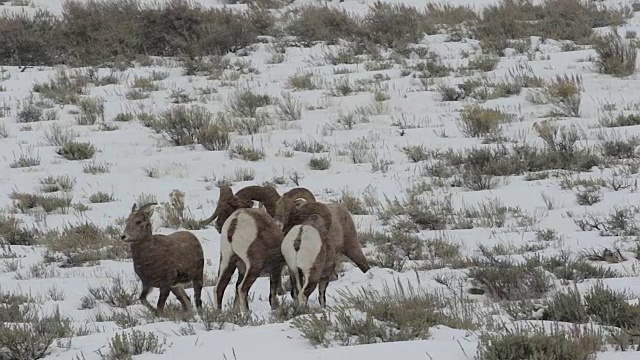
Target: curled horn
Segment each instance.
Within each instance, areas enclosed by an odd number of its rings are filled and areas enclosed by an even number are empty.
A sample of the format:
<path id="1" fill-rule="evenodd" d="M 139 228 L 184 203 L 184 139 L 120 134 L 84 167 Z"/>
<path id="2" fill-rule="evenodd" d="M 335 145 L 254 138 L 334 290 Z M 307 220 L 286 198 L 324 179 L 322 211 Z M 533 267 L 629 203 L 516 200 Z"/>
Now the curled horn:
<path id="1" fill-rule="evenodd" d="M 226 203 L 229 198 L 233 196 L 233 192 L 230 186 L 226 185 L 220 187 L 219 198 L 216 209 L 212 215 L 208 218 L 200 222 L 201 225 L 207 225 L 217 218 L 219 215 L 222 203 Z"/>
<path id="2" fill-rule="evenodd" d="M 257 201 L 263 204 L 267 212 L 271 217 L 275 216 L 276 208 L 276 203 L 280 196 L 275 188 L 268 186 L 251 185 L 243 188 L 238 191 L 235 195 L 236 197 L 245 199 L 250 200 Z"/>
<path id="3" fill-rule="evenodd" d="M 288 200 L 292 201 L 298 199 L 303 199 L 307 201 L 307 203 L 316 202 L 316 201 L 315 197 L 311 191 L 305 188 L 299 187 L 297 188 L 291 189 L 291 190 L 285 193 L 282 197 Z"/>

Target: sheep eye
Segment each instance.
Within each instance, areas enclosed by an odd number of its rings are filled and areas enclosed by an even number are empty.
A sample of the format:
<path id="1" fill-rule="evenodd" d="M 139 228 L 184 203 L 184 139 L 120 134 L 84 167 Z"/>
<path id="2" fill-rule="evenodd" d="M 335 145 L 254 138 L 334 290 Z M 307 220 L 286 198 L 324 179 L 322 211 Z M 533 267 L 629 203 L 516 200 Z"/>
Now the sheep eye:
<path id="1" fill-rule="evenodd" d="M 136 220 L 136 225 L 140 225 L 142 222 L 142 220 L 138 220 L 137 222 Z"/>

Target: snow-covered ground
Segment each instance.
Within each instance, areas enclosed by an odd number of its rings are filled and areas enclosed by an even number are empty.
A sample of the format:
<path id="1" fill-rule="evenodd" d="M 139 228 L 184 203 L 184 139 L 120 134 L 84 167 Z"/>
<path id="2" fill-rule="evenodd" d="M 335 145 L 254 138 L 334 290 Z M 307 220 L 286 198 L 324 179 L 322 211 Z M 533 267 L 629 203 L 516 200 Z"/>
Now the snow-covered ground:
<path id="1" fill-rule="evenodd" d="M 101 86 L 89 85 L 83 97 L 104 100 L 104 120 L 91 125 L 78 125 L 79 106 L 53 104 L 43 111 L 56 114 L 55 121 L 19 122 L 20 114 L 43 98 L 33 87 L 75 69 L 63 68 L 3 66 L 0 71 L 0 135 L 0 195 L 1 216 L 14 216 L 42 233 L 87 221 L 102 227 L 113 225 L 121 231 L 122 221 L 142 194 L 167 204 L 174 188 L 184 192 L 185 203 L 194 219 L 206 219 L 216 206 L 219 182 L 232 181 L 234 191 L 251 184 L 275 183 L 280 194 L 299 185 L 310 189 L 320 201 L 337 201 L 345 193 L 364 201 L 367 215 L 353 215 L 359 231 L 368 239 L 374 231 L 397 234 L 378 214 L 387 204 L 385 198 L 405 201 L 408 193 L 421 194 L 424 204 L 434 201 L 441 205 L 449 195 L 455 216 L 446 206 L 425 205 L 422 211 L 434 209 L 436 217 L 456 217 L 443 229 L 421 229 L 416 233 L 426 244 L 417 261 L 405 260 L 399 246 L 392 249 L 366 242 L 366 254 L 373 267 L 366 275 L 349 262 L 343 264 L 339 279 L 328 285 L 329 306 L 341 304 L 340 291 L 357 292 L 360 287 L 379 289 L 396 282 L 445 297 L 449 303 L 465 302 L 453 311 L 476 325 L 458 328 L 452 323 L 433 326 L 427 339 L 348 346 L 335 340 L 328 347 L 314 346 L 290 320 L 277 322 L 268 305 L 269 277 L 260 277 L 250 291 L 253 316 L 265 324 L 241 326 L 226 324 L 220 329 L 208 330 L 198 315 L 189 320 L 162 319 L 143 314 L 145 307 L 136 301 L 122 309 L 92 297 L 90 290 L 103 286 L 110 290 L 118 278 L 129 293 L 140 290 L 130 259 L 114 258 L 64 267 L 64 256 L 46 251 L 54 245 L 12 246 L 5 250 L 0 283 L 2 294 L 21 293 L 31 297 L 44 315 L 58 308 L 82 332 L 53 344 L 47 359 L 100 359 L 114 335 L 135 329 L 155 333 L 165 344 L 161 353 L 144 352 L 135 359 L 352 359 L 474 359 L 482 333 L 496 330 L 498 322 L 516 322 L 493 297 L 473 291 L 480 286 L 467 276 L 473 265 L 467 258 L 486 259 L 489 254 L 519 260 L 533 256 L 552 257 L 567 252 L 572 260 L 589 254 L 588 264 L 617 271 L 617 277 L 579 280 L 576 287 L 582 294 L 601 282 L 613 290 L 640 293 L 636 240 L 638 216 L 625 217 L 627 233 L 604 236 L 598 230 L 580 229 L 578 219 L 609 215 L 616 209 L 631 209 L 639 203 L 636 143 L 630 142 L 633 154 L 612 167 L 608 160 L 586 172 L 551 170 L 545 175 L 502 176 L 492 188 L 473 191 L 461 177 L 435 178 L 434 157 L 411 161 L 402 148 L 420 145 L 429 151 L 461 150 L 485 146 L 482 138 L 466 137 L 460 127 L 461 109 L 473 103 L 514 115 L 515 119 L 501 125 L 501 138 L 509 149 L 514 143 L 544 145 L 534 128 L 542 124 L 553 105 L 533 102 L 537 89 L 523 87 L 519 94 L 482 101 L 468 97 L 460 101 L 442 101 L 442 89 L 482 75 L 495 82 L 508 78 L 515 70 L 529 68 L 528 73 L 547 80 L 566 74 L 581 74 L 583 87 L 578 117 L 558 116 L 557 125 L 578 128 L 579 146 L 598 148 L 608 139 L 631 139 L 640 134 L 638 125 L 606 128 L 599 125 L 609 109 L 611 115 L 639 113 L 640 85 L 636 74 L 621 78 L 596 72 L 596 52 L 588 46 L 568 49 L 560 42 L 532 37 L 528 53 L 507 52 L 492 71 L 462 70 L 480 52 L 477 40 L 450 41 L 448 34 L 426 35 L 421 45 L 438 54 L 444 63 L 453 69 L 450 76 L 422 80 L 405 72 L 411 66 L 395 63 L 381 71 L 364 64 L 317 64 L 330 51 L 339 51 L 337 46 L 290 47 L 280 56 L 269 43 L 257 43 L 244 53 L 226 55 L 231 64 L 222 77 L 188 76 L 177 61 L 159 58 L 155 65 L 118 70 L 99 68 L 98 78 L 116 74 L 117 82 Z M 263 160 L 249 161 L 230 156 L 228 151 L 206 151 L 201 145 L 175 146 L 138 120 L 114 121 L 119 114 L 159 114 L 173 107 L 180 91 L 192 98 L 186 106 L 202 106 L 213 114 L 227 113 L 237 90 L 246 90 L 273 98 L 271 105 L 258 108 L 259 118 L 269 115 L 271 124 L 250 135 L 231 134 L 231 148 L 239 144 L 265 151 Z M 68 176 L 74 183 L 65 191 L 51 192 L 56 196 L 73 196 L 67 211 L 18 210 L 15 193 L 43 194 L 43 178 Z M 193 231 L 204 247 L 206 280 L 203 301 L 212 307 L 219 256 L 219 234 L 211 226 Z M 49 140 L 57 127 L 63 133 L 75 132 L 75 141 L 92 143 L 97 152 L 90 160 L 66 160 Z M 9 12 L 47 9 L 56 14 L 62 11 L 61 0 L 33 0 L 31 6 L 0 5 Z M 147 98 L 130 100 L 136 78 L 151 77 L 156 87 Z M 347 0 L 330 4 L 363 15 L 374 1 Z M 292 78 L 312 71 L 317 89 L 295 89 L 288 86 Z M 619 352 L 610 344 L 596 359 L 640 359 L 638 352 Z M 552 286 L 543 298 L 573 287 L 573 283 L 548 272 Z M 301 110 L 299 120 L 287 121 L 280 113 L 286 98 Z M 320 154 L 293 150 L 295 141 L 323 144 Z M 622 35 L 640 30 L 640 17 L 636 14 L 617 30 Z M 499 1 L 450 0 L 445 3 L 479 8 Z M 344 83 L 361 88 L 343 97 L 330 93 Z M 310 170 L 309 161 L 327 157 L 331 165 L 325 170 Z M 39 158 L 38 165 L 22 167 L 13 164 L 22 157 Z M 447 244 L 456 251 L 439 266 L 441 248 Z M 169 233 L 177 230 L 161 226 L 158 215 L 154 219 L 157 233 Z M 107 317 L 114 311 L 124 318 L 125 309 L 132 318 L 116 321 Z M 387 0 L 421 7 L 427 2 L 411 0 Z M 225 303 L 232 301 L 235 275 L 225 295 Z M 406 60 L 408 64 L 424 61 L 415 52 Z M 604 1 L 607 6 L 630 5 L 630 1 Z M 223 6 L 217 1 L 199 0 L 203 6 Z M 357 123 L 346 127 L 338 122 L 350 117 Z M 159 291 L 153 290 L 148 301 L 155 304 Z M 310 298 L 311 307 L 318 307 L 316 291 Z M 289 6 L 300 6 L 318 2 L 301 0 Z M 507 215 L 489 214 L 492 205 Z M 177 307 L 177 299 L 171 295 L 167 303 Z M 543 323 L 530 314 L 526 320 Z M 495 224 L 504 215 L 504 227 Z M 109 171 L 89 171 L 101 166 Z M 282 300 L 291 303 L 288 293 Z"/>

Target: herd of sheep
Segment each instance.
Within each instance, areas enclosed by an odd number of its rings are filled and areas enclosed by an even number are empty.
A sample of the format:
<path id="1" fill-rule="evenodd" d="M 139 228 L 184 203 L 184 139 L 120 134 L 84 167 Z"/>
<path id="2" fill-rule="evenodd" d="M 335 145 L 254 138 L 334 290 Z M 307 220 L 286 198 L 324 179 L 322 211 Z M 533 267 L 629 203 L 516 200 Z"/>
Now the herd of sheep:
<path id="1" fill-rule="evenodd" d="M 269 302 L 272 309 L 277 308 L 281 285 L 282 272 L 286 264 L 292 282 L 291 296 L 298 305 L 306 305 L 310 294 L 318 287 L 320 306 L 326 307 L 326 289 L 329 282 L 335 279 L 336 257 L 341 253 L 356 264 L 361 271 L 366 273 L 370 267 L 363 253 L 352 216 L 343 204 L 326 204 L 318 202 L 307 188 L 294 188 L 281 196 L 274 187 L 254 185 L 240 189 L 235 195 L 229 186 L 221 187 L 217 206 L 212 216 L 202 222 L 206 225 L 214 221 L 216 230 L 220 233 L 220 258 L 216 291 L 216 307 L 221 310 L 224 292 L 237 267 L 239 274 L 235 292 L 234 309 L 248 310 L 248 292 L 252 285 L 261 274 L 266 273 L 270 275 L 270 289 Z M 182 286 L 190 282 L 193 286 L 196 308 L 201 310 L 202 304 L 201 296 L 204 276 L 204 255 L 199 239 L 189 231 L 178 231 L 168 235 L 153 234 L 151 219 L 155 203 L 149 203 L 138 207 L 135 203 L 127 219 L 122 239 L 130 244 L 134 269 L 143 284 L 139 300 L 158 315 L 162 314 L 168 296 L 171 291 L 178 299 L 185 311 L 191 307 L 190 299 Z M 153 287 L 159 288 L 160 294 L 156 309 L 145 299 Z M 254 200 L 260 205 L 253 209 Z"/>

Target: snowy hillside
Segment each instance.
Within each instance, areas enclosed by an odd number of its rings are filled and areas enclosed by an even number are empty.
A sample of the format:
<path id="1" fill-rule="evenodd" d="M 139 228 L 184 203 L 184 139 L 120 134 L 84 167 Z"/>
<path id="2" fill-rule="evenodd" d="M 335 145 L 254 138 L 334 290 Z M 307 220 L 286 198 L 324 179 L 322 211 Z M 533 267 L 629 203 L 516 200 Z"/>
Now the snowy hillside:
<path id="1" fill-rule="evenodd" d="M 531 3 L 508 0 L 432 2 L 401 0 L 370 1 L 254 0 L 255 6 L 208 1 L 143 4 L 133 0 L 97 2 L 46 0 L 19 0 L 0 4 L 0 201 L 0 359 L 335 359 L 467 359 L 490 360 L 543 359 L 640 359 L 636 348 L 640 331 L 640 268 L 640 197 L 638 193 L 640 129 L 640 87 L 636 67 L 640 2 L 555 0 Z M 287 292 L 279 309 L 269 310 L 269 276 L 260 277 L 250 291 L 249 314 L 231 311 L 237 274 L 226 291 L 223 312 L 215 311 L 214 293 L 220 253 L 220 236 L 213 225 L 197 225 L 214 212 L 221 184 L 237 191 L 245 186 L 271 184 L 282 194 L 295 187 L 307 187 L 322 203 L 342 202 L 352 213 L 371 268 L 366 274 L 344 258 L 338 267 L 340 277 L 328 285 L 328 309 L 321 310 L 315 291 L 306 310 L 295 308 Z M 188 229 L 201 240 L 205 257 L 204 312 L 183 313 L 175 296 L 170 295 L 165 316 L 159 318 L 137 301 L 141 286 L 133 270 L 129 246 L 120 239 L 131 206 L 158 201 L 153 220 L 157 234 Z M 159 292 L 155 288 L 148 299 L 155 307 Z"/>

